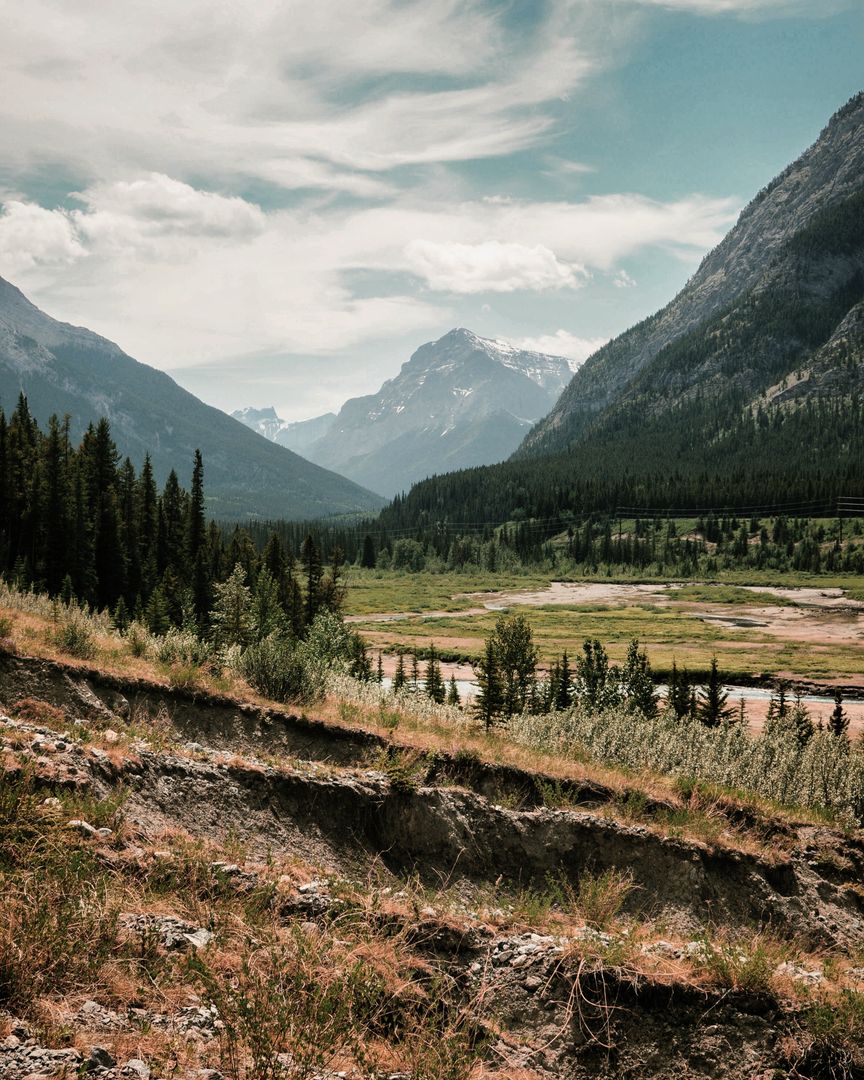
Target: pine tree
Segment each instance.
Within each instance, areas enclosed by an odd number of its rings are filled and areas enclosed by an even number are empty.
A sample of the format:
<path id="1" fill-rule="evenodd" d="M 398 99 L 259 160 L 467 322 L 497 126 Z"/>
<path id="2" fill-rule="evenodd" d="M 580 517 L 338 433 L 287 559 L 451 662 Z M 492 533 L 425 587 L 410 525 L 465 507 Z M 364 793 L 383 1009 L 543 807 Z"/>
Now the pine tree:
<path id="1" fill-rule="evenodd" d="M 255 630 L 255 635 L 258 640 L 274 635 L 284 634 L 286 627 L 286 620 L 280 603 L 277 584 L 268 568 L 264 566 L 259 572 L 252 595 L 252 620 Z"/>
<path id="2" fill-rule="evenodd" d="M 242 565 L 238 563 L 226 581 L 214 586 L 214 606 L 210 614 L 211 633 L 214 640 L 221 647 L 233 645 L 247 646 L 254 638 L 255 632 L 251 591 L 246 582 L 246 574 Z"/>
<path id="3" fill-rule="evenodd" d="M 645 653 L 640 653 L 638 640 L 634 638 L 629 644 L 626 662 L 622 675 L 622 682 L 625 698 L 628 704 L 647 718 L 653 718 L 657 712 L 657 704 L 650 664 Z"/>
<path id="4" fill-rule="evenodd" d="M 479 690 L 473 703 L 473 711 L 483 722 L 487 730 L 500 716 L 504 706 L 504 697 L 494 637 L 490 635 L 485 644 L 483 658 L 474 666 Z"/>
<path id="5" fill-rule="evenodd" d="M 374 569 L 377 561 L 374 542 L 372 537 L 367 533 L 363 537 L 362 552 L 360 562 L 361 567 L 369 569 Z"/>
<path id="6" fill-rule="evenodd" d="M 300 558 L 303 567 L 306 585 L 304 620 L 307 626 L 311 625 L 321 605 L 321 584 L 323 576 L 323 570 L 320 552 L 311 534 L 307 534 L 302 546 Z"/>
<path id="7" fill-rule="evenodd" d="M 721 677 L 718 670 L 717 658 L 713 656 L 707 682 L 701 689 L 698 702 L 697 714 L 702 723 L 710 727 L 718 726 L 731 715 L 732 710 L 727 707 L 728 693 L 724 690 Z"/>
<path id="8" fill-rule="evenodd" d="M 383 684 L 384 679 L 383 660 L 381 652 L 379 651 L 377 656 L 376 675 L 376 680 L 379 684 Z"/>
<path id="9" fill-rule="evenodd" d="M 430 699 L 439 704 L 443 704 L 446 696 L 446 690 L 434 645 L 430 643 L 429 654 L 425 671 L 424 688 L 427 695 Z"/>
<path id="10" fill-rule="evenodd" d="M 524 615 L 519 614 L 510 616 L 503 615 L 498 618 L 492 635 L 494 650 L 502 687 L 502 705 L 505 716 L 510 717 L 522 712 L 530 701 L 536 678 L 537 651 L 534 645 L 531 627 Z"/>
<path id="11" fill-rule="evenodd" d="M 848 738 L 848 734 L 849 722 L 848 717 L 843 707 L 843 696 L 842 691 L 839 687 L 835 689 L 834 698 L 834 708 L 831 714 L 829 722 L 829 729 L 835 736 L 843 738 Z"/>
<path id="12" fill-rule="evenodd" d="M 189 500 L 186 530 L 186 565 L 191 572 L 191 585 L 196 623 L 203 628 L 212 603 L 211 570 L 209 565 L 206 526 L 203 476 L 203 463 L 200 449 L 194 451 L 192 481 Z"/>
<path id="13" fill-rule="evenodd" d="M 461 705 L 461 700 L 460 696 L 454 675 L 451 674 L 448 686 L 446 701 L 447 706 L 458 707 Z"/>
<path id="14" fill-rule="evenodd" d="M 397 665 L 395 671 L 392 682 L 391 687 L 394 692 L 401 690 L 406 686 L 406 675 L 404 661 L 404 654 L 400 651 L 398 655 Z"/>
<path id="15" fill-rule="evenodd" d="M 558 683 L 553 704 L 555 709 L 562 711 L 569 709 L 573 701 L 572 675 L 567 651 L 562 652 Z"/>

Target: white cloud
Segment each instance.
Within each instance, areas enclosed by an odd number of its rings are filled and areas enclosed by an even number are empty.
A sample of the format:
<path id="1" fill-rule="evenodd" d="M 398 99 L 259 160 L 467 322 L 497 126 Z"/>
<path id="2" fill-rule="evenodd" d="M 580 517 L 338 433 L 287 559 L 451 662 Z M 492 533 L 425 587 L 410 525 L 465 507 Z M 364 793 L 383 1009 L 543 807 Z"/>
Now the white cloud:
<path id="1" fill-rule="evenodd" d="M 685 11 L 710 16 L 731 15 L 755 18 L 797 16 L 823 18 L 853 7 L 857 0 L 631 0 L 632 3 L 663 8 L 673 11 Z"/>
<path id="2" fill-rule="evenodd" d="M 443 243 L 417 238 L 406 247 L 407 266 L 434 290 L 465 294 L 484 292 L 542 291 L 552 289 L 575 288 L 585 283 L 587 276 L 584 268 L 561 263 L 550 249 L 541 245 L 529 246 L 492 240 L 477 244 Z"/>
<path id="3" fill-rule="evenodd" d="M 451 320 L 451 306 L 461 295 L 568 289 L 584 284 L 591 272 L 610 273 L 628 257 L 647 246 L 694 254 L 717 242 L 735 214 L 734 203 L 697 196 L 666 203 L 631 195 L 598 197 L 572 203 L 481 199 L 452 204 L 445 197 L 425 203 L 407 194 L 384 206 L 322 206 L 265 212 L 248 201 L 197 189 L 166 176 L 153 174 L 91 185 L 80 193 L 80 210 L 50 209 L 11 199 L 0 217 L 0 274 L 11 277 L 55 316 L 86 325 L 116 341 L 138 358 L 169 370 L 234 357 L 334 354 L 367 342 L 439 330 Z M 354 295 L 350 273 L 358 270 L 388 275 L 381 295 Z M 436 294 L 418 295 L 411 275 L 419 275 Z M 567 340 L 555 350 L 569 356 Z"/>
<path id="4" fill-rule="evenodd" d="M 589 49 L 561 29 L 561 15 L 540 20 L 536 31 L 508 35 L 491 6 L 447 0 L 318 0 L 313 4 L 286 4 L 280 0 L 227 0 L 216 8 L 206 0 L 153 0 L 147 4 L 94 5 L 93 0 L 30 0 L 5 21 L 0 46 L 0 126 L 4 131 L 5 165 L 23 170 L 60 164 L 84 177 L 113 178 L 153 169 L 185 179 L 205 174 L 231 178 L 253 177 L 292 188 L 315 186 L 377 197 L 388 189 L 375 175 L 400 165 L 460 161 L 506 153 L 535 144 L 552 124 L 543 107 L 562 98 L 583 82 L 596 66 Z"/>
<path id="5" fill-rule="evenodd" d="M 86 256 L 86 250 L 79 236 L 70 213 L 62 210 L 53 211 L 34 204 L 10 199 L 0 208 L 0 266 L 6 274 L 13 277 L 30 269 L 45 267 L 65 267 Z"/>
<path id="6" fill-rule="evenodd" d="M 613 278 L 613 285 L 617 288 L 628 288 L 635 287 L 637 283 L 626 270 L 622 269 L 615 274 Z"/>
<path id="7" fill-rule="evenodd" d="M 512 338 L 508 339 L 515 347 L 552 355 L 566 357 L 572 361 L 571 367 L 574 371 L 590 356 L 606 343 L 608 339 L 580 337 L 564 329 L 559 329 L 554 333 L 530 337 Z"/>

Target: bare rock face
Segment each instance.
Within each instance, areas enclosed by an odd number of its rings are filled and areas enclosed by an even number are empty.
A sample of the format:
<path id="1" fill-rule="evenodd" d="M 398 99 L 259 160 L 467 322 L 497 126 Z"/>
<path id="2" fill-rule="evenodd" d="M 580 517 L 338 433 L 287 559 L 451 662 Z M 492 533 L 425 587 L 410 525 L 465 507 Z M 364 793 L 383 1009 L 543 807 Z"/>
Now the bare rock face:
<path id="1" fill-rule="evenodd" d="M 864 215 L 864 93 L 857 95 L 834 116 L 815 144 L 752 200 L 731 232 L 703 261 L 696 274 L 666 307 L 602 347 L 577 373 L 553 410 L 525 439 L 520 454 L 557 452 L 589 435 L 607 411 L 638 395 L 650 410 L 672 407 L 694 385 L 704 389 L 714 375 L 734 376 L 753 398 L 778 380 L 763 375 L 773 358 L 782 365 L 782 349 L 790 354 L 786 375 L 800 369 L 812 350 L 794 324 L 762 337 L 755 348 L 750 330 L 754 316 L 766 322 L 766 309 L 788 301 L 820 308 L 841 339 L 860 323 L 860 311 L 844 329 L 844 321 L 863 297 L 864 250 L 859 225 Z M 713 339 L 682 360 L 683 371 L 671 373 L 662 351 L 710 325 Z M 860 338 L 854 383 L 861 388 Z M 808 382 L 804 380 L 797 395 L 808 392 Z M 827 384 L 825 374 L 817 382 L 823 391 Z"/>
<path id="2" fill-rule="evenodd" d="M 503 342 L 484 339 L 464 328 L 458 328 L 416 350 L 396 377 L 385 382 L 377 393 L 347 401 L 337 416 L 329 421 L 325 433 L 303 450 L 312 461 L 333 469 L 382 494 L 393 495 L 432 474 L 502 461 L 511 454 L 531 425 L 548 412 L 571 377 L 571 363 L 565 358 L 519 349 Z"/>

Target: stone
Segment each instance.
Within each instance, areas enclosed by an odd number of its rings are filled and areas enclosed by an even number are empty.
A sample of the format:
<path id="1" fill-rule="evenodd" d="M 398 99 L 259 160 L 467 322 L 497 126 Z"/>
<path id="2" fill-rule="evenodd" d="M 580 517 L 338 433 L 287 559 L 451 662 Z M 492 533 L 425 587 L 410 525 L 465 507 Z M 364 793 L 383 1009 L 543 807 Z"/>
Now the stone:
<path id="1" fill-rule="evenodd" d="M 126 1062 L 122 1067 L 121 1074 L 125 1076 L 137 1077 L 141 1080 L 149 1080 L 150 1076 L 150 1069 L 144 1061 L 137 1058 L 133 1058 Z"/>
<path id="2" fill-rule="evenodd" d="M 98 1046 L 92 1046 L 84 1063 L 84 1071 L 92 1071 L 96 1069 L 110 1069 L 116 1064 L 114 1058 L 106 1048 Z"/>
<path id="3" fill-rule="evenodd" d="M 82 835 L 88 837 L 92 837 L 97 835 L 97 829 L 89 823 L 81 819 L 73 819 L 68 821 L 66 827 L 76 831 Z"/>
<path id="4" fill-rule="evenodd" d="M 110 728 L 108 728 L 102 732 L 102 739 L 109 744 L 115 744 L 119 741 L 120 737 L 118 732 Z"/>

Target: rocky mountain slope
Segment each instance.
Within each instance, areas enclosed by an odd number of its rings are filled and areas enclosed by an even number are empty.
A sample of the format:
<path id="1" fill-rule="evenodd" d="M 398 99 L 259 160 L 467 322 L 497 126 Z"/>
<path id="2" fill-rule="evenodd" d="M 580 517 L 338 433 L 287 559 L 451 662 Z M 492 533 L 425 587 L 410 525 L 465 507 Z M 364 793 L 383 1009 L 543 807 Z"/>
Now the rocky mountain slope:
<path id="1" fill-rule="evenodd" d="M 376 394 L 348 400 L 323 436 L 307 448 L 309 458 L 385 495 L 393 495 L 428 475 L 505 460 L 534 422 L 548 411 L 573 373 L 568 359 L 518 349 L 504 343 L 484 339 L 461 327 L 418 349 L 393 379 L 387 381 Z"/>
<path id="2" fill-rule="evenodd" d="M 306 457 L 316 441 L 326 435 L 336 417 L 336 413 L 328 413 L 307 420 L 292 422 L 282 420 L 271 406 L 263 408 L 248 407 L 233 411 L 231 415 L 259 434 Z"/>
<path id="3" fill-rule="evenodd" d="M 172 467 L 184 478 L 190 470 L 194 448 L 200 448 L 204 458 L 209 513 L 220 518 L 270 517 L 307 518 L 337 513 L 375 510 L 383 501 L 346 479 L 313 464 L 261 437 L 219 410 L 208 406 L 176 384 L 169 376 L 129 357 L 115 344 L 86 329 L 55 321 L 30 303 L 18 289 L 0 277 L 0 405 L 9 413 L 23 390 L 35 419 L 44 425 L 52 413 L 71 416 L 73 437 L 80 436 L 89 423 L 107 416 L 120 453 L 140 463 L 146 451 L 150 453 L 157 478 L 164 481 Z"/>
<path id="4" fill-rule="evenodd" d="M 725 239 L 705 259 L 685 288 L 661 311 L 619 336 L 592 356 L 577 373 L 551 413 L 525 438 L 520 454 L 553 453 L 649 418 L 684 409 L 706 399 L 720 422 L 709 435 L 717 436 L 742 409 L 785 405 L 813 397 L 861 391 L 862 383 L 862 302 L 864 298 L 864 94 L 857 95 L 833 117 L 814 145 L 753 199 Z"/>

